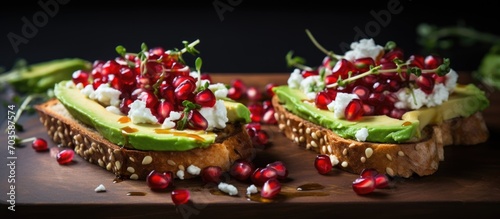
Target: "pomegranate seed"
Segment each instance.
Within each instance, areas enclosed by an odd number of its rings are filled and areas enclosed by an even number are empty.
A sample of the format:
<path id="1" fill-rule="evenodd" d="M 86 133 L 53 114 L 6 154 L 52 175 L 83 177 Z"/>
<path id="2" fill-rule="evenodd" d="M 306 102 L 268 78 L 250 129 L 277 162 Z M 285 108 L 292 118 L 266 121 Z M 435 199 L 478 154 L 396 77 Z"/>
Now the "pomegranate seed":
<path id="1" fill-rule="evenodd" d="M 443 58 L 437 55 L 429 55 L 425 57 L 424 62 L 424 68 L 427 69 L 434 69 L 439 67 L 443 62 Z"/>
<path id="2" fill-rule="evenodd" d="M 332 102 L 332 100 L 328 94 L 324 91 L 319 91 L 321 92 L 318 92 L 315 98 L 315 104 L 317 108 L 326 110 L 329 108 L 326 106 Z"/>
<path id="3" fill-rule="evenodd" d="M 395 108 L 391 110 L 389 114 L 389 117 L 399 119 L 401 119 L 403 115 L 408 111 L 404 109 L 402 109 Z"/>
<path id="4" fill-rule="evenodd" d="M 363 108 L 364 114 L 362 115 L 366 116 L 370 116 L 375 115 L 375 107 L 371 105 L 367 104 L 363 104 Z"/>
<path id="5" fill-rule="evenodd" d="M 363 84 L 367 87 L 372 87 L 374 83 L 376 83 L 377 82 L 379 77 L 376 75 L 368 75 L 366 76 L 361 79 Z"/>
<path id="6" fill-rule="evenodd" d="M 171 103 L 164 100 L 162 100 L 158 105 L 157 109 L 156 111 L 159 123 L 163 123 L 164 119 L 169 117 L 170 116 L 170 112 L 174 110 L 174 105 Z"/>
<path id="7" fill-rule="evenodd" d="M 375 183 L 375 187 L 378 189 L 380 189 L 387 188 L 389 185 L 389 179 L 387 175 L 385 174 L 378 174 L 374 176 Z"/>
<path id="8" fill-rule="evenodd" d="M 200 76 L 200 79 L 203 80 L 208 80 L 210 84 L 211 82 L 212 84 L 212 79 L 210 75 L 211 74 L 206 73 L 202 73 Z"/>
<path id="9" fill-rule="evenodd" d="M 251 103 L 247 106 L 250 112 L 250 117 L 252 122 L 260 123 L 262 119 L 263 113 L 263 106 L 258 102 L 254 102 L 252 103 Z"/>
<path id="10" fill-rule="evenodd" d="M 187 80 L 188 80 L 194 83 L 195 85 L 197 80 L 192 77 L 188 75 L 187 76 L 185 75 L 179 75 L 174 78 L 172 82 L 172 86 L 176 87 L 180 86 L 180 84 Z"/>
<path id="11" fill-rule="evenodd" d="M 345 80 L 348 76 L 349 72 L 351 72 L 355 69 L 354 68 L 353 64 L 349 61 L 345 59 L 340 59 L 335 65 L 332 70 L 332 75 L 335 75 L 337 78 L 340 77 Z"/>
<path id="12" fill-rule="evenodd" d="M 231 87 L 228 89 L 228 93 L 227 95 L 230 99 L 237 100 L 238 100 L 243 97 L 243 90 L 240 89 L 235 87 Z"/>
<path id="13" fill-rule="evenodd" d="M 275 162 L 267 164 L 267 166 L 266 167 L 274 169 L 277 173 L 278 178 L 279 180 L 283 180 L 287 178 L 288 174 L 288 169 L 287 169 L 285 164 L 281 161 L 275 161 Z"/>
<path id="14" fill-rule="evenodd" d="M 203 107 L 212 107 L 214 106 L 216 102 L 216 98 L 213 92 L 209 89 L 205 89 L 205 90 L 198 92 L 195 96 L 195 102 Z"/>
<path id="15" fill-rule="evenodd" d="M 417 67 L 421 69 L 425 68 L 424 67 L 424 57 L 420 55 L 411 55 L 408 60 L 410 64 L 409 65 L 413 67 Z"/>
<path id="16" fill-rule="evenodd" d="M 212 183 L 219 184 L 217 183 L 221 182 L 221 177 L 223 172 L 221 167 L 217 166 L 210 166 L 203 168 L 200 174 L 201 176 L 202 181 L 205 183 Z"/>
<path id="17" fill-rule="evenodd" d="M 375 181 L 373 177 L 359 177 L 352 183 L 352 187 L 355 193 L 359 195 L 363 195 L 371 193 L 375 190 Z"/>
<path id="18" fill-rule="evenodd" d="M 278 86 L 277 84 L 273 83 L 269 83 L 267 84 L 266 84 L 265 88 L 267 97 L 270 98 L 272 98 L 273 97 L 275 93 L 274 94 L 273 88 Z"/>
<path id="19" fill-rule="evenodd" d="M 119 78 L 121 83 L 128 85 L 134 85 L 136 81 L 135 74 L 130 68 L 126 67 L 127 68 L 122 68 L 120 69 L 120 73 Z"/>
<path id="20" fill-rule="evenodd" d="M 263 110 L 266 111 L 269 109 L 273 108 L 272 101 L 268 99 L 262 101 Z"/>
<path id="21" fill-rule="evenodd" d="M 330 74 L 332 75 L 327 75 L 325 78 L 325 84 L 327 85 L 336 83 L 338 81 L 338 77 L 336 75 Z"/>
<path id="22" fill-rule="evenodd" d="M 77 83 L 82 83 L 82 84 L 84 87 L 88 85 L 89 83 L 89 73 L 86 72 L 82 70 L 78 70 L 74 72 L 73 72 L 72 76 L 72 80 L 75 85 L 79 84 Z"/>
<path id="23" fill-rule="evenodd" d="M 262 117 L 262 122 L 266 124 L 277 124 L 277 121 L 274 115 L 275 115 L 275 111 L 274 108 L 269 108 L 269 109 L 265 111 Z"/>
<path id="24" fill-rule="evenodd" d="M 302 74 L 303 78 L 308 78 L 306 77 L 312 76 L 319 75 L 319 72 L 316 70 L 303 70 L 301 74 Z"/>
<path id="25" fill-rule="evenodd" d="M 354 60 L 353 63 L 354 67 L 360 72 L 365 72 L 369 70 L 370 70 L 370 66 L 375 66 L 375 61 L 370 57 L 365 57 L 367 58 L 362 58 Z"/>
<path id="26" fill-rule="evenodd" d="M 195 91 L 196 87 L 195 83 L 190 80 L 184 80 L 180 85 L 175 88 L 175 95 L 178 100 L 187 100 L 189 96 L 190 95 Z"/>
<path id="27" fill-rule="evenodd" d="M 249 100 L 254 102 L 256 101 L 260 101 L 262 97 L 262 94 L 260 90 L 255 87 L 251 86 L 253 87 L 249 87 L 246 92 L 246 95 Z"/>
<path id="28" fill-rule="evenodd" d="M 240 91 L 242 95 L 246 93 L 247 87 L 244 82 L 240 79 L 235 79 L 231 81 L 231 86 L 229 87 L 233 87 Z"/>
<path id="29" fill-rule="evenodd" d="M 332 60 L 330 56 L 325 56 L 323 60 L 322 61 L 322 66 L 326 68 L 331 69 L 334 65 L 334 63 L 332 63 Z"/>
<path id="30" fill-rule="evenodd" d="M 175 94 L 175 90 L 173 86 L 167 85 L 163 85 L 165 86 L 160 86 L 160 96 L 164 98 L 167 102 L 174 103 L 176 102 Z"/>
<path id="31" fill-rule="evenodd" d="M 155 109 L 158 103 L 158 98 L 154 95 L 153 91 L 146 90 L 142 90 L 137 96 L 137 100 L 138 99 L 146 103 L 146 107 L 150 109 Z"/>
<path id="32" fill-rule="evenodd" d="M 108 75 L 112 74 L 116 75 L 120 73 L 120 67 L 121 67 L 119 63 L 118 63 L 114 60 L 109 60 L 103 64 L 102 67 L 102 74 L 107 76 Z"/>
<path id="33" fill-rule="evenodd" d="M 155 190 L 162 190 L 167 188 L 173 181 L 173 173 L 169 171 L 165 172 L 159 172 L 155 170 L 152 170 L 148 175 L 146 179 L 147 184 L 150 189 Z"/>
<path id="34" fill-rule="evenodd" d="M 255 185 L 259 186 L 263 186 L 265 182 L 269 180 L 270 179 L 277 179 L 278 175 L 277 171 L 273 168 L 267 167 L 265 168 L 256 168 L 252 175 L 251 176 L 251 180 Z"/>
<path id="35" fill-rule="evenodd" d="M 242 181 L 246 181 L 253 173 L 255 169 L 253 163 L 247 160 L 243 159 L 237 159 L 231 166 L 230 171 L 229 169 L 229 174 L 236 179 Z"/>
<path id="36" fill-rule="evenodd" d="M 352 99 L 348 104 L 345 109 L 345 118 L 350 121 L 354 121 L 360 119 L 364 113 L 363 109 L 363 105 L 360 99 Z"/>
<path id="37" fill-rule="evenodd" d="M 360 174 L 360 177 L 366 178 L 369 177 L 375 177 L 378 173 L 379 175 L 378 171 L 373 168 L 366 168 L 365 170 L 364 168 Z"/>
<path id="38" fill-rule="evenodd" d="M 261 123 L 253 122 L 251 122 L 246 125 L 247 130 L 253 128 L 257 131 L 260 131 L 262 126 Z"/>
<path id="39" fill-rule="evenodd" d="M 195 110 L 191 110 L 188 115 L 188 124 L 189 128 L 196 130 L 206 130 L 208 126 L 208 122 L 207 121 L 199 111 Z"/>
<path id="40" fill-rule="evenodd" d="M 133 100 L 129 98 L 122 98 L 122 102 L 121 100 L 119 107 L 121 112 L 125 114 L 126 115 L 127 115 L 130 109 L 129 105 L 134 102 L 133 101 Z"/>
<path id="41" fill-rule="evenodd" d="M 370 95 L 370 90 L 366 87 L 361 85 L 357 85 L 359 86 L 354 87 L 352 91 L 352 93 L 357 95 L 361 100 L 366 100 L 368 99 Z"/>
<path id="42" fill-rule="evenodd" d="M 431 94 L 433 92 L 434 86 L 434 80 L 429 76 L 426 75 L 428 74 L 423 74 L 416 78 L 416 84 L 423 92 L 427 94 Z"/>
<path id="43" fill-rule="evenodd" d="M 393 60 L 397 58 L 397 59 L 404 60 L 404 54 L 402 49 L 398 47 L 397 47 L 393 49 L 386 53 L 385 53 L 383 58 L 388 61 L 392 62 Z"/>
<path id="44" fill-rule="evenodd" d="M 176 189 L 171 192 L 171 196 L 172 200 L 175 205 L 180 205 L 188 203 L 188 202 L 190 198 L 190 194 L 189 190 L 185 189 Z"/>
<path id="45" fill-rule="evenodd" d="M 267 132 L 263 130 L 256 130 L 253 128 L 249 130 L 248 131 L 248 132 L 251 137 L 252 142 L 254 146 L 261 146 L 259 147 L 265 146 L 268 144 L 269 140 L 269 136 Z"/>
<path id="46" fill-rule="evenodd" d="M 444 83 L 445 83 L 446 79 L 446 76 L 440 76 L 434 73 L 431 74 L 431 75 L 435 82 L 435 84 Z"/>
<path id="47" fill-rule="evenodd" d="M 273 198 L 281 192 L 281 185 L 279 181 L 275 178 L 274 178 L 267 180 L 262 187 L 261 192 L 261 197 L 264 198 L 271 199 Z"/>
<path id="48" fill-rule="evenodd" d="M 32 143 L 32 147 L 35 151 L 39 152 L 43 151 L 47 151 L 49 148 L 46 140 L 42 138 L 35 138 L 35 139 Z"/>
<path id="49" fill-rule="evenodd" d="M 328 174 L 332 169 L 333 168 L 330 157 L 327 155 L 321 154 L 316 156 L 314 164 L 315 167 L 318 172 L 319 173 L 323 175 Z"/>
<path id="50" fill-rule="evenodd" d="M 74 151 L 70 149 L 63 149 L 65 150 L 61 150 L 56 156 L 56 159 L 59 164 L 62 165 L 69 164 L 73 159 L 74 155 Z"/>

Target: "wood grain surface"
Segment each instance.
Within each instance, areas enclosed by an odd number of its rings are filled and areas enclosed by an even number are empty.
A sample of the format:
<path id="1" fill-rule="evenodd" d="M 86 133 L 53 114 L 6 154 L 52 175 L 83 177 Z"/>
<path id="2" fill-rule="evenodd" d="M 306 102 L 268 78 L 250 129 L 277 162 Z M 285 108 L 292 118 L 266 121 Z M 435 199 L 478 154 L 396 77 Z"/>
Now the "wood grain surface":
<path id="1" fill-rule="evenodd" d="M 255 162 L 258 167 L 277 160 L 283 161 L 289 169 L 289 178 L 283 184 L 282 194 L 270 202 L 265 202 L 248 198 L 245 194 L 250 183 L 228 180 L 239 189 L 239 196 L 230 196 L 219 192 L 214 185 L 203 185 L 199 179 L 185 180 L 176 180 L 174 186 L 163 192 L 151 191 L 144 181 L 125 180 L 116 182 L 113 174 L 78 157 L 69 165 L 59 165 L 50 152 L 35 152 L 29 144 L 15 149 L 15 168 L 13 172 L 8 165 L 10 161 L 7 148 L 8 137 L 3 131 L 0 138 L 0 159 L 2 163 L 0 170 L 1 218 L 33 218 L 43 216 L 54 218 L 262 218 L 356 218 L 369 216 L 373 218 L 421 218 L 425 217 L 468 218 L 497 218 L 500 213 L 500 120 L 498 116 L 500 108 L 500 92 L 487 92 L 492 104 L 484 113 L 491 136 L 487 143 L 470 146 L 445 146 L 444 159 L 434 175 L 424 177 L 400 178 L 392 179 L 390 188 L 377 190 L 370 195 L 360 196 L 353 192 L 351 185 L 357 175 L 334 169 L 329 175 L 319 175 L 313 167 L 314 153 L 300 148 L 281 134 L 275 126 L 265 126 L 271 137 L 271 145 L 264 149 L 257 150 Z M 255 74 L 212 74 L 213 81 L 228 83 L 235 78 L 241 79 L 249 86 L 257 86 L 262 89 L 269 82 L 285 85 L 288 73 L 257 73 Z M 41 124 L 37 115 L 25 115 L 19 122 L 25 127 L 25 131 L 17 133 L 21 138 L 38 137 L 49 139 L 46 131 Z M 191 192 L 191 200 L 187 205 L 175 206 L 172 202 L 169 192 L 176 188 L 188 188 Z M 15 185 L 15 212 L 8 210 L 10 195 L 10 185 Z M 311 183 L 318 184 L 325 188 L 307 191 L 297 191 L 298 187 Z M 106 192 L 97 193 L 93 190 L 102 183 L 106 188 Z M 460 76 L 460 82 L 469 82 L 470 78 L 466 74 Z M 8 179 L 14 173 L 15 183 L 9 183 Z M 49 141 L 49 147 L 58 148 L 55 144 Z M 1 127 L 4 131 L 7 124 L 3 121 Z M 143 196 L 129 195 L 134 191 Z"/>

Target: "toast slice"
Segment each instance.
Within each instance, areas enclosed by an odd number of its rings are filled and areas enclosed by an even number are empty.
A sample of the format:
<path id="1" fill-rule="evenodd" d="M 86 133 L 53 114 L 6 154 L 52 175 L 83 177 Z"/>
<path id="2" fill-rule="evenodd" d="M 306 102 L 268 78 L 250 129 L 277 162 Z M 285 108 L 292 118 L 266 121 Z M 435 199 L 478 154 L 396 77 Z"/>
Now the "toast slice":
<path id="1" fill-rule="evenodd" d="M 397 176 L 407 178 L 415 174 L 419 176 L 431 175 L 438 170 L 439 162 L 445 160 L 443 146 L 456 145 L 473 145 L 487 141 L 490 134 L 480 111 L 466 118 L 456 118 L 437 125 L 428 126 L 422 131 L 424 136 L 421 141 L 401 144 L 361 142 L 349 139 L 344 139 L 330 130 L 301 118 L 287 110 L 279 101 L 278 97 L 275 95 L 272 100 L 279 129 L 285 136 L 300 146 L 318 153 L 329 155 L 333 163 L 339 168 L 352 173 L 360 174 L 364 168 L 373 168 L 381 173 L 385 173 L 393 177 Z"/>
<path id="2" fill-rule="evenodd" d="M 81 123 L 74 118 L 56 98 L 35 106 L 40 118 L 41 123 L 44 125 L 53 141 L 62 146 L 70 147 L 80 156 L 89 162 L 97 165 L 113 173 L 120 179 L 125 179 L 144 180 L 151 171 L 154 170 L 162 172 L 171 171 L 176 178 L 191 178 L 196 176 L 187 171 L 188 167 L 192 165 L 201 169 L 208 166 L 220 166 L 226 172 L 234 161 L 241 158 L 246 159 L 253 159 L 255 152 L 249 136 L 244 125 L 239 123 L 233 124 L 227 124 L 225 129 L 215 131 L 217 135 L 215 143 L 205 148 L 201 148 L 185 151 L 144 151 L 125 148 L 112 143 L 101 136 L 96 130 Z"/>

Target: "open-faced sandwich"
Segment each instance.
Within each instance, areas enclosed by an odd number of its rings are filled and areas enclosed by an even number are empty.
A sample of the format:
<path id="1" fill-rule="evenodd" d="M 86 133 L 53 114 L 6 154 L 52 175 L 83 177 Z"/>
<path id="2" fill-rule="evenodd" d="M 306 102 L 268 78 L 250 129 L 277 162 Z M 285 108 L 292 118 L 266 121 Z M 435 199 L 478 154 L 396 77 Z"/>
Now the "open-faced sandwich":
<path id="1" fill-rule="evenodd" d="M 47 102 L 36 106 L 43 124 L 47 128 L 49 136 L 57 143 L 72 148 L 79 155 L 89 162 L 96 164 L 124 179 L 144 179 L 153 171 L 174 173 L 176 178 L 190 178 L 199 174 L 201 169 L 210 166 L 218 166 L 225 172 L 236 159 L 252 159 L 253 147 L 245 126 L 250 120 L 247 106 L 227 98 L 227 87 L 221 83 L 213 83 L 199 71 L 202 63 L 200 58 L 196 58 L 196 68 L 191 70 L 182 57 L 183 53 L 188 52 L 196 55 L 197 51 L 194 47 L 199 41 L 189 44 L 185 41 L 183 50 L 165 50 L 161 47 L 149 48 L 143 43 L 140 53 L 129 53 L 121 46 L 116 47 L 119 57 L 105 61 L 94 61 L 91 72 L 75 71 L 72 80 L 62 81 L 55 85 L 54 90 L 55 98 Z"/>
<path id="2" fill-rule="evenodd" d="M 273 101 L 280 131 L 287 137 L 299 145 L 323 155 L 328 155 L 332 164 L 346 171 L 359 174 L 365 169 L 371 168 L 391 176 L 410 177 L 415 174 L 421 176 L 430 175 L 436 172 L 440 161 L 444 160 L 443 146 L 452 145 L 471 145 L 485 142 L 490 136 L 481 112 L 490 104 L 484 92 L 474 85 L 457 84 L 458 73 L 450 68 L 450 61 L 437 55 L 412 55 L 408 57 L 394 42 L 387 43 L 385 47 L 376 44 L 373 39 L 362 39 L 351 44 L 351 50 L 340 56 L 324 49 L 308 32 L 314 43 L 327 54 L 321 66 L 314 68 L 308 67 L 302 64 L 299 57 L 292 57 L 291 52 L 287 56 L 288 64 L 295 67 L 288 80 L 288 84 L 274 88 L 275 95 Z"/>

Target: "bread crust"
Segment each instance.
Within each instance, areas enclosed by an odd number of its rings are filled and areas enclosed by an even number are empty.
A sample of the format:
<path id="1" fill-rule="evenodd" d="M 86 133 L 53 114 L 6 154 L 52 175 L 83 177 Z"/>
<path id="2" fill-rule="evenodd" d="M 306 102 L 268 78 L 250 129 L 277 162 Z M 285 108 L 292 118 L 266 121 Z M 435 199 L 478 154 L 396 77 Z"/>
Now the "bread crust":
<path id="1" fill-rule="evenodd" d="M 221 167 L 223 171 L 227 171 L 232 163 L 236 160 L 242 158 L 251 160 L 255 156 L 255 152 L 249 136 L 243 124 L 228 124 L 224 130 L 217 131 L 218 136 L 215 143 L 205 148 L 199 148 L 187 151 L 144 151 L 124 148 L 112 143 L 101 136 L 98 132 L 74 119 L 64 107 L 56 98 L 35 106 L 40 118 L 41 123 L 44 125 L 53 141 L 62 146 L 70 147 L 80 156 L 89 162 L 98 165 L 106 170 L 114 173 L 119 179 L 125 179 L 144 180 L 151 171 L 154 170 L 162 172 L 169 171 L 173 172 L 176 178 L 180 178 L 177 173 L 183 173 L 183 178 L 188 179 L 196 176 L 189 173 L 187 170 L 191 164 L 201 169 L 208 166 L 217 166 Z"/>
<path id="2" fill-rule="evenodd" d="M 438 125 L 428 126 L 423 130 L 425 138 L 418 142 L 399 144 L 363 142 L 343 138 L 332 131 L 303 119 L 287 110 L 279 101 L 278 97 L 275 95 L 272 100 L 279 129 L 284 135 L 300 146 L 317 153 L 330 155 L 337 167 L 351 173 L 360 174 L 364 168 L 373 168 L 381 173 L 385 173 L 393 177 L 400 177 L 409 178 L 415 174 L 419 176 L 431 175 L 438 170 L 439 162 L 445 160 L 443 146 L 454 145 L 473 145 L 487 141 L 489 132 L 481 113 L 477 112 L 469 117 L 450 120 Z"/>

